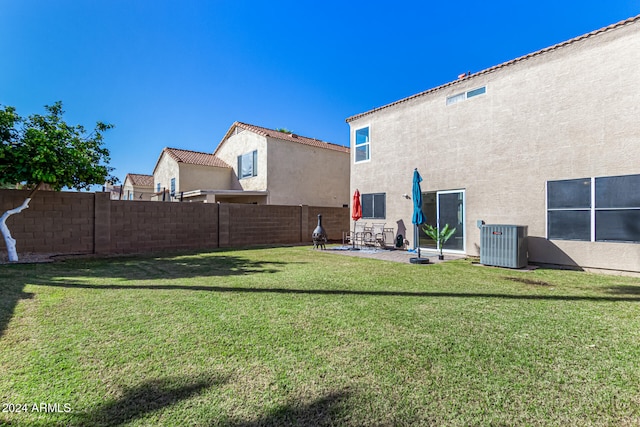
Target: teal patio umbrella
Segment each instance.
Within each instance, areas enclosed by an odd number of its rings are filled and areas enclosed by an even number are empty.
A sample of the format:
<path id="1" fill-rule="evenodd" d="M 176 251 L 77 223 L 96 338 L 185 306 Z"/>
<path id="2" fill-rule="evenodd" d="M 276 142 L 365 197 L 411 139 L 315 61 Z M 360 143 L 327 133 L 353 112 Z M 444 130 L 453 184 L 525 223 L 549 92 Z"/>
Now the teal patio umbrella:
<path id="1" fill-rule="evenodd" d="M 416 167 L 413 174 L 413 185 L 412 189 L 413 209 L 412 222 L 414 225 L 414 243 L 417 248 L 418 260 L 420 260 L 420 251 L 418 226 L 426 222 L 426 218 L 422 210 L 422 195 L 420 183 L 423 180 Z"/>

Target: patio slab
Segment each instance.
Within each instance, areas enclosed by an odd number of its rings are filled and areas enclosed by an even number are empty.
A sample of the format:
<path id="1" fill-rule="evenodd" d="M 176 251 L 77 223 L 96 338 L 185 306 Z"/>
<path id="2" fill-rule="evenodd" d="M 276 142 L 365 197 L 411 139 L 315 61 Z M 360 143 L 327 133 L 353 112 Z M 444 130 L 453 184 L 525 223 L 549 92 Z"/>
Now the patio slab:
<path id="1" fill-rule="evenodd" d="M 333 253 L 341 255 L 377 259 L 396 262 L 409 263 L 411 258 L 417 258 L 417 253 L 412 251 L 391 249 L 367 248 L 362 248 L 359 250 L 352 250 L 352 246 L 328 246 L 325 252 Z M 438 260 L 438 252 L 422 250 L 420 252 L 420 258 L 428 258 L 430 264 L 435 264 L 451 260 L 466 258 L 466 255 L 458 255 L 444 254 L 444 260 Z"/>

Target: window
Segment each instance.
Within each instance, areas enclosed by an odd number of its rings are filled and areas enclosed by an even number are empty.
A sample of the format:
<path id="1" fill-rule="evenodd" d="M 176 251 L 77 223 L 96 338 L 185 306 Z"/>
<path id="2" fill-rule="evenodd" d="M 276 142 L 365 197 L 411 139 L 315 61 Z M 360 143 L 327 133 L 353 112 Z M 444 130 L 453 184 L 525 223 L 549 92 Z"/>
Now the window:
<path id="1" fill-rule="evenodd" d="M 369 126 L 364 128 L 358 129 L 355 132 L 355 163 L 359 162 L 366 161 L 370 159 L 370 147 Z"/>
<path id="2" fill-rule="evenodd" d="M 257 149 L 252 152 L 248 153 L 238 156 L 238 175 L 239 179 L 257 176 Z"/>
<path id="3" fill-rule="evenodd" d="M 450 96 L 446 98 L 446 105 L 451 105 L 473 97 L 481 95 L 486 93 L 486 85 L 481 87 L 464 92 Z"/>
<path id="4" fill-rule="evenodd" d="M 467 99 L 486 93 L 486 86 L 485 88 L 484 86 L 479 88 L 471 90 L 467 92 L 466 93 L 466 97 Z"/>
<path id="5" fill-rule="evenodd" d="M 595 179 L 595 241 L 603 241 L 640 242 L 640 175 L 628 175 L 626 176 L 604 177 Z"/>
<path id="6" fill-rule="evenodd" d="M 386 193 L 375 193 L 373 194 L 362 194 L 362 218 L 369 219 L 386 219 Z"/>
<path id="7" fill-rule="evenodd" d="M 157 183 L 156 188 L 156 192 L 159 193 L 160 193 L 161 189 L 161 183 Z"/>
<path id="8" fill-rule="evenodd" d="M 549 239 L 592 241 L 640 242 L 640 175 L 589 178 L 557 181 L 548 181 L 547 186 L 547 233 Z"/>
<path id="9" fill-rule="evenodd" d="M 176 187 L 176 180 L 175 178 L 171 178 L 170 185 L 170 193 L 171 197 L 175 197 Z"/>
<path id="10" fill-rule="evenodd" d="M 580 179 L 557 181 L 551 181 L 547 183 L 547 205 L 548 239 L 591 241 L 591 227 L 590 223 L 591 213 L 591 179 Z"/>

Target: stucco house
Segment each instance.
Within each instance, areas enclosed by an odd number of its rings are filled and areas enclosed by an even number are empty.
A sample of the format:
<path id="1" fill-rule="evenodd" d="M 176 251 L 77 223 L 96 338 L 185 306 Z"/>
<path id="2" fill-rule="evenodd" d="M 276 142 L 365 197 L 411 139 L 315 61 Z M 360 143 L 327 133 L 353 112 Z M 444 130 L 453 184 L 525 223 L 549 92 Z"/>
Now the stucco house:
<path id="1" fill-rule="evenodd" d="M 434 244 L 421 232 L 416 242 L 413 235 L 411 188 L 414 168 L 422 174 L 423 209 L 430 224 L 443 226 L 447 223 L 458 228 L 455 236 L 444 246 L 445 252 L 480 255 L 480 224 L 512 224 L 528 226 L 528 254 L 530 262 L 588 268 L 640 272 L 640 45 L 640 15 L 615 24 L 478 72 L 460 75 L 458 79 L 398 101 L 348 118 L 352 156 L 350 192 L 358 188 L 362 196 L 364 221 L 384 222 L 408 239 L 412 247 L 433 248 Z"/>
<path id="2" fill-rule="evenodd" d="M 235 121 L 212 154 L 165 147 L 153 171 L 155 200 L 245 203 L 280 205 L 304 205 L 336 207 L 346 206 L 349 202 L 349 176 L 350 148 L 295 134 L 291 134 Z"/>
<path id="3" fill-rule="evenodd" d="M 154 195 L 152 200 L 163 201 L 183 201 L 186 193 L 188 194 L 187 198 L 194 202 L 192 192 L 205 188 L 215 188 L 228 189 L 231 184 L 231 167 L 223 161 L 212 154 L 181 149 L 166 147 L 161 153 L 153 171 L 153 185 Z"/>
<path id="4" fill-rule="evenodd" d="M 153 188 L 154 180 L 153 175 L 128 173 L 125 178 L 122 188 L 121 200 L 151 200 L 154 193 L 154 186 Z"/>

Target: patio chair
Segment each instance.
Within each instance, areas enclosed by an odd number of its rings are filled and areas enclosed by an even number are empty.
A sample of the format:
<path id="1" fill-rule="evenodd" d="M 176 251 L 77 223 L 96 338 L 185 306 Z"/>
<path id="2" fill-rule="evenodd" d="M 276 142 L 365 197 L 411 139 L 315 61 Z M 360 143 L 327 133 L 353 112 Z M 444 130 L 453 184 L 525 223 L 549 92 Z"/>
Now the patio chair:
<path id="1" fill-rule="evenodd" d="M 347 240 L 349 244 L 361 246 L 364 242 L 365 233 L 366 229 L 366 222 L 358 221 L 355 224 L 355 229 L 347 234 Z"/>
<path id="2" fill-rule="evenodd" d="M 382 248 L 386 247 L 385 231 L 384 226 L 385 228 L 386 223 L 372 223 L 371 238 L 373 240 L 373 244 Z"/>

